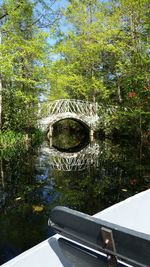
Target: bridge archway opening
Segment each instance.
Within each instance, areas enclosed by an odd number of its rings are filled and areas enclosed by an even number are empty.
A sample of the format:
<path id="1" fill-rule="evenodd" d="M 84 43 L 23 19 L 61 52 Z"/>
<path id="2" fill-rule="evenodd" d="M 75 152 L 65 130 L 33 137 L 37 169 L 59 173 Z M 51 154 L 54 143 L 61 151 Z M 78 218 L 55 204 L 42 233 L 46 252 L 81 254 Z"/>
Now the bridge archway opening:
<path id="1" fill-rule="evenodd" d="M 72 119 L 68 118 L 70 119 L 63 119 L 56 122 L 52 125 L 53 129 L 52 138 L 52 145 L 59 150 L 66 152 L 78 151 L 84 147 L 89 143 L 89 127 L 84 123 L 76 119 Z"/>
<path id="2" fill-rule="evenodd" d="M 72 122 L 70 121 L 75 122 L 85 129 L 85 131 L 89 131 L 90 130 L 88 125 L 79 119 L 73 118 L 64 118 L 66 119 L 61 119 L 55 122 L 54 122 L 52 126 L 53 126 L 53 128 L 57 126 L 57 124 L 62 123 L 60 122 L 64 123 L 63 122 L 66 124 L 69 124 L 69 122 Z"/>

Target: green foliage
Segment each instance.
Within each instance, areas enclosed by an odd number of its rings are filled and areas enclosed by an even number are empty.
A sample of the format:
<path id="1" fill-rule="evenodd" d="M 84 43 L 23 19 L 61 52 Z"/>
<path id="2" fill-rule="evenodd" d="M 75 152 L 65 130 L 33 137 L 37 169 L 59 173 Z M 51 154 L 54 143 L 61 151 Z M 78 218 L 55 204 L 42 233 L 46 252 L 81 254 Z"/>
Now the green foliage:
<path id="1" fill-rule="evenodd" d="M 36 107 L 42 87 L 45 82 L 45 78 L 46 66 L 48 61 L 47 52 L 48 49 L 47 44 L 47 40 L 48 34 L 38 28 L 35 24 L 36 17 L 35 16 L 35 3 L 25 0 L 17 3 L 13 0 L 9 0 L 0 7 L 7 15 L 1 26 L 2 42 L 0 45 L 1 77 L 2 83 L 2 121 L 3 129 L 11 129 L 19 131 L 26 130 L 36 125 Z"/>
<path id="2" fill-rule="evenodd" d="M 34 129 L 33 127 L 33 130 L 30 130 L 29 136 L 31 139 L 31 143 L 33 147 L 37 146 L 43 142 L 45 137 L 45 134 L 38 129 Z"/>
<path id="3" fill-rule="evenodd" d="M 9 130 L 10 131 L 0 132 L 1 148 L 1 158 L 5 158 L 6 159 L 10 158 L 17 153 L 16 152 L 16 151 L 20 151 L 24 149 L 25 145 L 25 134 L 19 133 L 17 133 L 13 131 Z"/>
<path id="4" fill-rule="evenodd" d="M 72 1 L 68 8 L 64 12 L 65 19 L 68 26 L 71 25 L 69 30 L 61 36 L 59 41 L 54 48 L 53 52 L 58 54 L 58 59 L 51 64 L 51 72 L 49 77 L 51 81 L 51 90 L 50 97 L 53 98 L 57 95 L 56 91 L 59 91 L 61 93 L 60 97 L 63 97 L 63 94 L 71 98 L 82 98 L 94 100 L 92 98 L 97 96 L 101 99 L 108 99 L 109 92 L 104 84 L 103 77 L 100 72 L 101 58 L 99 57 L 103 50 L 105 44 L 106 38 L 103 34 L 101 29 L 99 28 L 98 21 L 94 21 L 95 16 L 100 16 L 100 12 L 98 12 L 98 8 L 101 8 L 101 5 L 97 3 L 98 6 L 92 3 L 89 11 L 87 2 Z M 99 20 L 102 20 L 101 16 Z"/>
<path id="5" fill-rule="evenodd" d="M 4 159 L 10 159 L 14 156 L 16 156 L 21 153 L 22 153 L 27 150 L 32 146 L 34 146 L 34 147 L 42 143 L 44 136 L 42 132 L 40 130 L 32 128 L 34 129 L 31 130 L 30 128 L 30 133 L 28 134 L 19 132 L 15 132 L 11 130 L 3 131 L 5 132 L 0 132 L 0 138 L 1 142 L 0 144 L 1 154 L 1 158 Z"/>
<path id="6" fill-rule="evenodd" d="M 113 106 L 105 106 L 100 109 L 99 114 L 100 117 L 99 128 L 103 130 L 106 136 L 112 136 L 116 137 L 116 134 L 122 136 L 126 137 L 133 136 L 138 138 L 139 139 L 143 136 L 147 137 L 144 135 L 150 131 L 150 119 L 149 121 L 150 116 L 150 112 L 146 111 L 145 112 L 141 109 L 137 109 L 137 108 L 133 109 L 125 107 Z"/>

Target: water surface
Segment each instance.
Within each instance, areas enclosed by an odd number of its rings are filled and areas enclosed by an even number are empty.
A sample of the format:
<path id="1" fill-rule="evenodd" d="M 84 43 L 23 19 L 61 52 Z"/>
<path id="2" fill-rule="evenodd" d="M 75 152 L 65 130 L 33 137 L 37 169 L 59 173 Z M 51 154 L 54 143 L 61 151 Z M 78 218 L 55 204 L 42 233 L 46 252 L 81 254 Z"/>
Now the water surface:
<path id="1" fill-rule="evenodd" d="M 57 205 L 63 205 L 92 215 L 93 214 L 118 202 L 130 196 L 147 189 L 150 187 L 149 146 L 144 146 L 140 143 L 132 144 L 127 141 L 123 141 L 120 143 L 115 143 L 109 140 L 100 141 L 96 140 L 91 143 L 87 143 L 87 138 L 81 138 L 81 142 L 78 134 L 76 142 L 72 132 L 70 138 L 74 144 L 71 150 L 71 140 L 66 143 L 67 149 L 65 147 L 65 137 L 54 138 L 51 142 L 46 141 L 36 150 L 30 148 L 22 153 L 18 153 L 10 158 L 7 157 L 1 160 L 1 174 L 3 174 L 0 187 L 0 264 L 7 261 L 25 250 L 46 239 L 52 234 L 52 230 L 48 228 L 47 222 L 51 209 Z M 61 148 L 62 142 L 64 147 Z"/>

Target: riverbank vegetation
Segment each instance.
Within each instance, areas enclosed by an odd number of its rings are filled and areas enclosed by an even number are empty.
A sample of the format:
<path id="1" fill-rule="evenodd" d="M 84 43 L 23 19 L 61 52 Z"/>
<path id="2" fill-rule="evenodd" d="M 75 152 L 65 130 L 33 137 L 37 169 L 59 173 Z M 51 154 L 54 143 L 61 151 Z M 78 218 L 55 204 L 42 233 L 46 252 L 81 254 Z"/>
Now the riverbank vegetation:
<path id="1" fill-rule="evenodd" d="M 1 129 L 3 133 L 3 147 L 17 143 L 20 139 L 22 144 L 26 136 L 37 127 L 38 102 L 46 98 L 50 100 L 64 98 L 73 98 L 94 101 L 103 106 L 103 120 L 100 124 L 100 130 L 104 131 L 106 135 L 119 135 L 139 137 L 149 141 L 150 122 L 150 78 L 149 74 L 150 58 L 149 52 L 150 48 L 149 0 L 136 1 L 122 0 L 116 1 L 80 0 L 67 1 L 59 7 L 58 1 L 32 1 L 28 0 L 18 1 L 11 0 L 5 1 L 1 0 L 0 5 L 0 59 L 1 63 L 0 74 L 0 107 Z M 110 106 L 115 107 L 112 113 L 107 112 Z"/>
<path id="2" fill-rule="evenodd" d="M 0 132 L 0 138 L 1 142 L 0 146 L 1 150 L 1 155 L 0 159 L 2 158 L 7 160 L 14 156 L 17 153 L 21 154 L 23 152 L 21 151 L 27 150 L 27 151 L 33 147 L 35 147 L 41 143 L 43 142 L 44 137 L 43 133 L 39 130 L 38 129 L 34 129 L 32 133 L 31 131 L 29 134 L 21 132 L 17 132 L 10 130 Z"/>

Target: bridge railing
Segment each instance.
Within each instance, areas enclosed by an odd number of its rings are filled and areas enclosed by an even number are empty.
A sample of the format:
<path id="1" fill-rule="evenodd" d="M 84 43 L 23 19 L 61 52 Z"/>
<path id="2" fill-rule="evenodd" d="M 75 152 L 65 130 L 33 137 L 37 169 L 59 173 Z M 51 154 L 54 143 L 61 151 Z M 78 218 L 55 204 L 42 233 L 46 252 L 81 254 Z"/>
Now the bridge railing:
<path id="1" fill-rule="evenodd" d="M 94 103 L 86 101 L 70 99 L 60 99 L 62 100 L 57 100 L 44 103 L 40 104 L 39 107 L 39 116 L 43 116 L 54 115 L 65 113 L 73 113 L 88 116 L 96 116 L 98 111 L 98 107 L 97 103 Z"/>

